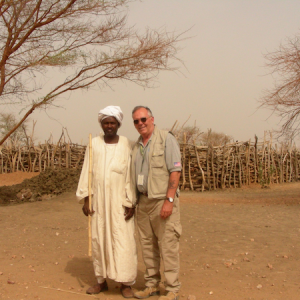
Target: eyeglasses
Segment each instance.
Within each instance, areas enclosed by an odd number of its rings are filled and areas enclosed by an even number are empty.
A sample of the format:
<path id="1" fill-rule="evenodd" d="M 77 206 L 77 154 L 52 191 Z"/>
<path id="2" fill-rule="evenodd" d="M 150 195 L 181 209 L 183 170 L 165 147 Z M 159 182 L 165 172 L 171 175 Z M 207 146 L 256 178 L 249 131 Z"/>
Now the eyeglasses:
<path id="1" fill-rule="evenodd" d="M 148 119 L 151 117 L 145 118 L 147 117 L 142 117 L 144 118 L 136 119 L 133 121 L 135 125 L 139 124 L 139 120 L 140 121 L 143 123 L 145 123 L 147 120 Z"/>

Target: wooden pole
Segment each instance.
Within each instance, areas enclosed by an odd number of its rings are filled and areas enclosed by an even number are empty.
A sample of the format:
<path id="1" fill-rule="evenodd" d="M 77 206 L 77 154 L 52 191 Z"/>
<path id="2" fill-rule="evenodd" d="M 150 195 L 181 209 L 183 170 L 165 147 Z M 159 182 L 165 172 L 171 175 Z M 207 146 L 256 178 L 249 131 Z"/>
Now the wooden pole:
<path id="1" fill-rule="evenodd" d="M 186 151 L 185 153 L 186 147 L 186 132 L 184 132 L 183 135 L 183 149 L 182 156 L 183 160 L 182 169 L 182 177 L 183 181 L 182 183 L 181 190 L 184 190 L 186 182 L 185 173 L 186 156 Z"/>
<path id="2" fill-rule="evenodd" d="M 88 188 L 89 206 L 89 210 L 92 211 L 92 199 L 91 190 L 92 172 L 92 136 L 93 135 L 89 134 L 89 165 L 88 184 Z M 88 256 L 91 257 L 92 255 L 92 246 L 91 227 L 91 217 L 89 214 L 88 219 L 88 233 L 89 241 Z"/>
<path id="3" fill-rule="evenodd" d="M 207 147 L 206 160 L 206 165 L 207 179 L 208 189 L 210 192 L 211 188 L 211 182 L 210 175 L 209 162 L 210 146 Z"/>
<path id="4" fill-rule="evenodd" d="M 197 160 L 198 165 L 201 172 L 202 179 L 201 190 L 203 193 L 204 189 L 205 181 L 205 177 L 204 172 L 201 166 L 199 157 L 197 147 L 195 143 L 195 141 L 194 139 L 194 144 L 195 152 Z"/>
<path id="5" fill-rule="evenodd" d="M 189 150 L 188 165 L 189 179 L 190 183 L 190 187 L 192 191 L 194 191 L 192 179 L 191 174 L 190 158 L 190 152 Z"/>
<path id="6" fill-rule="evenodd" d="M 223 154 L 222 156 L 223 162 L 222 162 L 223 164 L 221 172 L 220 184 L 220 188 L 223 189 L 225 186 L 226 173 L 225 168 L 225 164 L 226 160 L 225 156 L 226 148 L 226 141 L 223 147 Z"/>
<path id="7" fill-rule="evenodd" d="M 216 190 L 216 181 L 215 176 L 214 161 L 214 150 L 212 146 L 210 147 L 211 151 L 211 172 L 213 180 L 213 189 Z"/>

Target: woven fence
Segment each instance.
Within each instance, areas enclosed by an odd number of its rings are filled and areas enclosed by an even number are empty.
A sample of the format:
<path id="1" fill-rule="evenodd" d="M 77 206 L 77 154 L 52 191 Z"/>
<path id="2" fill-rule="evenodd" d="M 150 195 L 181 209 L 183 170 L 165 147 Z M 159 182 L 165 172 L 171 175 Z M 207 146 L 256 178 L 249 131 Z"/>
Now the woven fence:
<path id="1" fill-rule="evenodd" d="M 256 139 L 255 142 L 239 142 L 222 146 L 214 147 L 182 143 L 180 145 L 183 166 L 180 184 L 181 190 L 192 190 L 201 191 L 232 187 L 234 188 L 253 183 L 258 183 L 264 185 L 275 183 L 294 182 L 299 180 L 299 172 L 300 168 L 299 164 L 300 154 L 298 150 L 289 148 L 284 150 L 282 147 L 273 147 L 271 142 L 262 142 L 258 143 Z M 86 146 L 64 142 L 60 142 L 56 144 L 47 143 L 29 147 L 3 146 L 0 149 L 0 173 L 9 173 L 17 171 L 32 172 L 41 172 L 49 167 L 54 168 L 81 168 L 83 163 Z"/>

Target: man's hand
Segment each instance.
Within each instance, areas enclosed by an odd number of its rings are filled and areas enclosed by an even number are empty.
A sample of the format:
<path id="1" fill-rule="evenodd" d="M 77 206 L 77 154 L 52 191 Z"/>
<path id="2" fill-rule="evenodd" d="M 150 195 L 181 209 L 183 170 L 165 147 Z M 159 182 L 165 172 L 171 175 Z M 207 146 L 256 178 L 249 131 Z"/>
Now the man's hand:
<path id="1" fill-rule="evenodd" d="M 131 208 L 127 207 L 125 207 L 125 213 L 124 211 L 125 219 L 126 221 L 130 219 L 131 219 L 134 214 L 135 210 L 135 207 Z"/>
<path id="2" fill-rule="evenodd" d="M 89 197 L 85 197 L 84 202 L 84 206 L 83 204 L 82 210 L 84 214 L 84 215 L 88 216 L 89 215 L 93 215 L 94 211 L 95 210 L 90 211 L 89 208 Z"/>
<path id="3" fill-rule="evenodd" d="M 173 207 L 173 203 L 172 203 L 167 200 L 165 200 L 161 210 L 160 217 L 161 215 L 161 218 L 165 219 L 169 217 L 172 213 Z"/>

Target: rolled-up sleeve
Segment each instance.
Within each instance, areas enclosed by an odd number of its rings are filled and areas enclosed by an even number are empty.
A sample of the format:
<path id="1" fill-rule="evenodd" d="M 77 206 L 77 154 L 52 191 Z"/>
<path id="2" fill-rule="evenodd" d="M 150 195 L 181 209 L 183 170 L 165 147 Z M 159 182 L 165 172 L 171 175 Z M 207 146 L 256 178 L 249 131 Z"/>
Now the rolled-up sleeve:
<path id="1" fill-rule="evenodd" d="M 180 148 L 178 143 L 175 137 L 170 133 L 167 134 L 166 140 L 165 159 L 168 170 L 170 173 L 176 171 L 181 172 L 182 168 L 181 161 L 181 157 Z"/>

